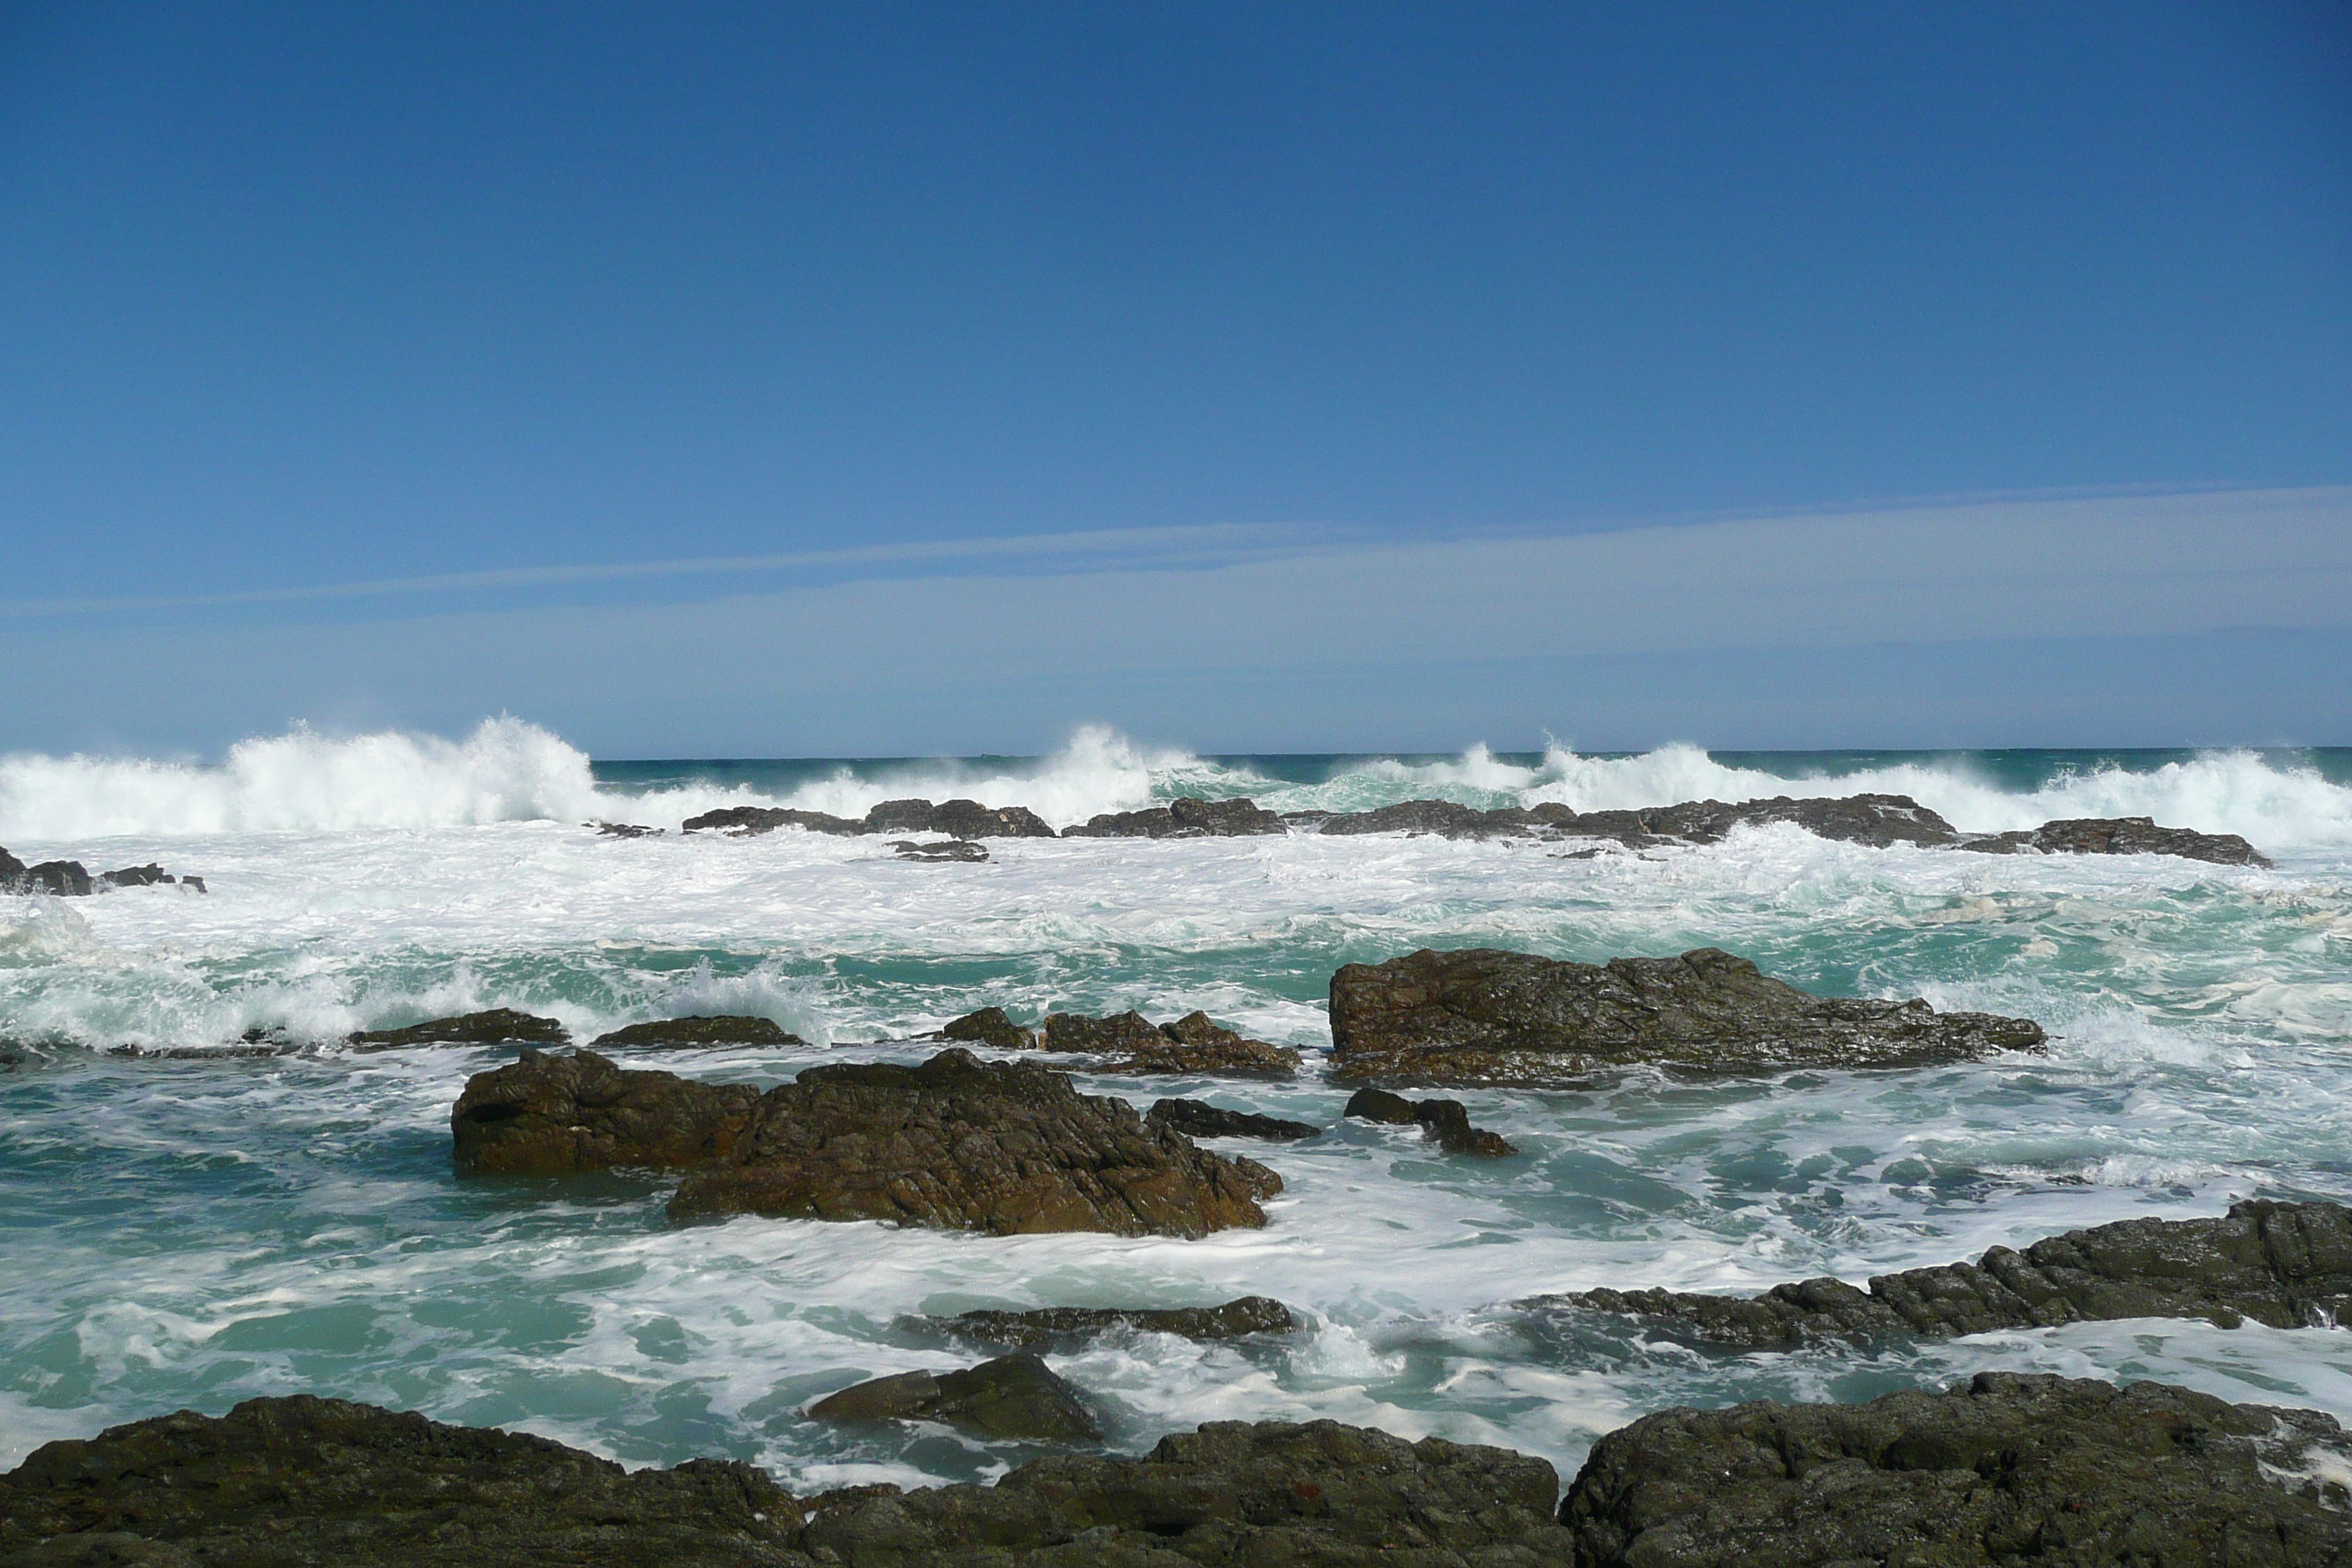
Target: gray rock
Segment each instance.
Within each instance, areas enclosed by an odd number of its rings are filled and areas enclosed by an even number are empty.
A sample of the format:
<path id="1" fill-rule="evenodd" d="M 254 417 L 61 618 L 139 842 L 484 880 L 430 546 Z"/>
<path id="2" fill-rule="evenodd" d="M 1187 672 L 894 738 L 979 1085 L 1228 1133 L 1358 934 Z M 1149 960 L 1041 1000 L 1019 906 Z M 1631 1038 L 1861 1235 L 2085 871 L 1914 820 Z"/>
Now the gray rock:
<path id="1" fill-rule="evenodd" d="M 2273 863 L 2238 835 L 2210 835 L 2193 830 L 2160 827 L 2144 817 L 2053 820 L 2036 829 L 1964 838 L 1956 847 L 1984 853 L 2162 854 L 2217 864 L 2270 867 Z"/>
<path id="2" fill-rule="evenodd" d="M 1815 997 L 1759 973 L 1754 964 L 1713 949 L 1696 949 L 1672 959 L 1621 958 L 1595 966 L 1489 949 L 1447 952 L 1423 951 L 1377 965 L 1349 964 L 1334 973 L 1329 994 L 1336 1074 L 1342 1079 L 1391 1078 L 1459 1083 L 1558 1080 L 1599 1069 L 1647 1064 L 1706 1072 L 1777 1071 L 1795 1068 L 1910 1067 L 1973 1059 L 2002 1050 L 2037 1048 L 2044 1033 L 2032 1021 L 1970 1013 L 1937 1014 L 1925 1002 Z"/>
<path id="3" fill-rule="evenodd" d="M 1251 1296 L 1211 1307 L 1161 1309 L 1058 1307 L 1019 1311 L 976 1310 L 950 1318 L 920 1318 L 907 1321 L 918 1330 L 1010 1348 L 1045 1349 L 1075 1344 L 1115 1330 L 1165 1333 L 1202 1342 L 1220 1342 L 1254 1336 L 1288 1334 L 1300 1326 L 1287 1306 L 1270 1298 Z"/>
<path id="4" fill-rule="evenodd" d="M 2149 1382 L 2121 1389 L 2094 1381 L 1986 1372 L 1944 1394 L 1897 1392 L 1860 1405 L 1782 1405 L 1760 1401 L 1718 1411 L 1667 1410 L 1602 1437 L 1569 1489 L 1559 1516 L 1574 1535 L 1578 1568 L 1793 1568 L 1812 1564 L 2022 1564 L 2243 1568 L 2352 1563 L 2352 1518 L 2343 1487 L 2309 1479 L 2320 1471 L 2341 1477 L 2352 1447 L 2333 1419 L 2314 1412 L 2239 1405 Z"/>
<path id="5" fill-rule="evenodd" d="M 757 836 L 788 826 L 796 826 L 810 831 L 839 836 L 854 836 L 868 831 L 863 823 L 822 813 L 792 809 L 741 806 L 718 809 L 686 819 L 681 825 L 684 832 L 717 830 L 737 837 Z"/>
<path id="6" fill-rule="evenodd" d="M 554 1057 L 526 1048 L 517 1062 L 470 1078 L 451 1112 L 454 1159 L 460 1171 L 486 1174 L 559 1174 L 614 1168 L 685 1169 L 730 1156 L 751 1123 L 761 1096 L 753 1086 L 703 1084 L 666 1072 L 628 1070 L 589 1050 Z"/>
<path id="7" fill-rule="evenodd" d="M 592 1048 L 720 1047 L 732 1046 L 803 1047 L 808 1043 L 763 1016 L 694 1016 L 651 1020 L 602 1034 L 591 1042 Z"/>
<path id="8" fill-rule="evenodd" d="M 937 1038 L 979 1044 L 1000 1049 L 1030 1049 L 1037 1046 L 1036 1034 L 1029 1028 L 1014 1024 L 1001 1007 L 990 1006 L 955 1019 L 938 1031 Z"/>
<path id="9" fill-rule="evenodd" d="M 1183 837 L 1276 835 L 1288 832 L 1283 817 L 1261 808 L 1246 797 L 1210 801 L 1194 797 L 1180 797 L 1166 806 L 1123 813 L 1097 814 L 1085 825 L 1064 829 L 1063 837 Z"/>
<path id="10" fill-rule="evenodd" d="M 1209 1105 L 1203 1101 L 1183 1099 L 1164 1099 L 1155 1101 L 1145 1115 L 1148 1121 L 1193 1138 L 1240 1136 L 1278 1141 L 1292 1141 L 1319 1136 L 1324 1130 L 1313 1124 Z"/>
<path id="11" fill-rule="evenodd" d="M 898 1419 L 939 1421 L 983 1436 L 1069 1444 L 1099 1441 L 1101 1429 L 1076 1389 L 1025 1350 L 961 1371 L 907 1373 L 859 1384 L 814 1403 L 806 1413 L 814 1419 L 840 1423 Z"/>
<path id="12" fill-rule="evenodd" d="M 1815 1338 L 1941 1337 L 2080 1321 L 2148 1317 L 2200 1319 L 2231 1328 L 2246 1319 L 2284 1329 L 2333 1323 L 2352 1313 L 2352 1212 L 2340 1204 L 2252 1201 L 2234 1204 L 2223 1218 L 2179 1221 L 2137 1218 L 2044 1238 L 2021 1251 L 1994 1247 L 1978 1260 L 1875 1277 L 1865 1290 L 1827 1277 L 1779 1287 L 1752 1299 L 1644 1290 L 1598 1289 L 1530 1302 L 1636 1317 L 1668 1337 L 1749 1348 L 1780 1348 Z"/>
<path id="13" fill-rule="evenodd" d="M 1517 1154 L 1518 1149 L 1496 1133 L 1471 1126 L 1465 1106 L 1456 1100 L 1426 1100 L 1416 1102 L 1378 1088 L 1365 1088 L 1352 1095 L 1343 1112 L 1344 1116 L 1389 1124 L 1420 1124 L 1428 1138 L 1448 1152 L 1492 1158 Z"/>
<path id="14" fill-rule="evenodd" d="M 890 847 L 901 859 L 928 863 L 974 863 L 989 861 L 990 854 L 984 846 L 975 841 L 954 839 L 926 842 L 908 840 L 895 840 Z"/>
<path id="15" fill-rule="evenodd" d="M 529 1015 L 507 1007 L 439 1018 L 395 1029 L 358 1031 L 347 1037 L 347 1043 L 357 1047 L 381 1049 L 438 1044 L 494 1045 L 504 1044 L 562 1045 L 569 1042 L 568 1033 L 559 1020 Z"/>
<path id="16" fill-rule="evenodd" d="M 752 1124 L 729 1158 L 691 1170 L 668 1208 L 673 1218 L 689 1220 L 740 1214 L 894 1223 L 1004 1234 L 1086 1231 L 1196 1237 L 1216 1230 L 1266 1223 L 1257 1200 L 1281 1191 L 1280 1179 L 1260 1164 L 1203 1152 L 1172 1131 L 1148 1124 L 1126 1100 L 1078 1095 L 1067 1076 L 1030 1063 L 990 1063 L 952 1047 L 916 1068 L 886 1064 L 815 1066 L 761 1097 Z"/>
<path id="17" fill-rule="evenodd" d="M 971 799 L 953 799 L 935 805 L 927 799 L 917 798 L 879 803 L 869 810 L 863 824 L 864 832 L 902 834 L 932 833 L 966 840 L 991 837 L 1054 837 L 1055 830 L 1026 806 L 991 808 Z"/>

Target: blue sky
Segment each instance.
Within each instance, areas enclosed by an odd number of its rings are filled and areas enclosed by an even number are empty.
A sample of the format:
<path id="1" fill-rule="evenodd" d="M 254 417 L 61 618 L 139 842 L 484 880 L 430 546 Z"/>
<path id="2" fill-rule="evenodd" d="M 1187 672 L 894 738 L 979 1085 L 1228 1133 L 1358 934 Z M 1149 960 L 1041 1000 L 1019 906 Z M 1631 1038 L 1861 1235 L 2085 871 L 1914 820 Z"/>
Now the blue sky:
<path id="1" fill-rule="evenodd" d="M 1028 751 L 1094 719 L 1206 749 L 1534 743 L 1788 745 L 2351 742 L 2352 367 L 2352 12 L 2332 5 L 189 7 L 25 5 L 0 11 L 0 749 L 216 750 L 288 722 L 453 728 L 511 709 L 608 755 Z"/>

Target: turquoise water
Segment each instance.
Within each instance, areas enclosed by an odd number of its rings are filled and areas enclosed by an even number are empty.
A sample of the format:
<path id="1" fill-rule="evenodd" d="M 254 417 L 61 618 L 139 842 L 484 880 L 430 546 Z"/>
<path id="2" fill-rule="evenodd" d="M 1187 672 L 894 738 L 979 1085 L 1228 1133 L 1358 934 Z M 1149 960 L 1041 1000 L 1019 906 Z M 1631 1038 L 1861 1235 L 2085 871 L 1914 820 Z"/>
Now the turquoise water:
<path id="1" fill-rule="evenodd" d="M 1515 1446 L 1571 1466 L 1597 1434 L 1657 1406 L 1769 1395 L 1854 1398 L 1997 1365 L 2161 1378 L 2352 1415 L 2352 1335 L 2142 1321 L 1879 1350 L 1713 1357 L 1513 1305 L 1534 1294 L 1604 1283 L 1743 1290 L 1822 1272 L 1861 1278 L 2135 1214 L 2205 1215 L 2242 1195 L 2352 1197 L 2352 752 L 1707 754 L 1213 758 L 1152 752 L 1097 733 L 1051 759 L 593 764 L 554 738 L 511 723 L 450 743 L 272 742 L 215 771 L 16 759 L 0 763 L 0 844 L 110 865 L 155 859 L 209 878 L 205 899 L 159 888 L 0 908 L 0 1030 L 28 1059 L 0 1080 L 0 1464 L 42 1441 L 162 1410 L 306 1388 L 544 1433 L 638 1464 L 719 1453 L 765 1463 L 797 1486 L 988 1476 L 1024 1455 L 936 1432 L 830 1430 L 800 1416 L 807 1402 L 859 1377 L 955 1360 L 895 1320 L 976 1305 L 1172 1304 L 1272 1293 L 1312 1319 L 1296 1342 L 1210 1349 L 1152 1335 L 1109 1339 L 1055 1363 L 1102 1405 L 1118 1447 L 1212 1417 L 1318 1415 Z M 1496 944 L 1581 959 L 1720 944 L 1801 985 L 2032 1015 L 2058 1036 L 2050 1054 L 1932 1071 L 1692 1084 L 1639 1072 L 1582 1091 L 1465 1094 L 1525 1154 L 1491 1164 L 1445 1160 L 1399 1130 L 1339 1122 L 1343 1093 L 1324 1085 L 1096 1079 L 1098 1093 L 1192 1094 L 1335 1128 L 1304 1145 L 1242 1146 L 1289 1183 L 1266 1230 L 1186 1242 L 1070 1237 L 998 1239 L 790 1221 L 667 1227 L 665 1181 L 458 1182 L 448 1168 L 446 1111 L 465 1079 L 506 1053 L 457 1048 L 229 1060 L 115 1054 L 217 1044 L 260 1026 L 315 1038 L 481 1005 L 556 1014 L 580 1036 L 665 1013 L 761 1012 L 816 1043 L 803 1052 L 637 1053 L 630 1064 L 768 1084 L 817 1059 L 921 1057 L 906 1037 L 980 1005 L 1209 1013 L 1319 1057 L 1330 970 L 1426 945 Z M 1994 858 L 1825 844 L 1790 829 L 1748 833 L 1708 849 L 1567 860 L 1542 844 L 1419 838 L 1001 841 L 986 866 L 909 866 L 859 838 L 600 838 L 579 825 L 601 817 L 670 826 L 708 805 L 760 799 L 846 811 L 902 793 L 1032 805 L 1059 823 L 1181 793 L 1249 794 L 1277 809 L 1355 807 L 1422 795 L 1608 805 L 1902 787 L 1969 829 L 2127 811 L 2252 838 L 2279 860 L 2271 870 L 2149 858 Z"/>

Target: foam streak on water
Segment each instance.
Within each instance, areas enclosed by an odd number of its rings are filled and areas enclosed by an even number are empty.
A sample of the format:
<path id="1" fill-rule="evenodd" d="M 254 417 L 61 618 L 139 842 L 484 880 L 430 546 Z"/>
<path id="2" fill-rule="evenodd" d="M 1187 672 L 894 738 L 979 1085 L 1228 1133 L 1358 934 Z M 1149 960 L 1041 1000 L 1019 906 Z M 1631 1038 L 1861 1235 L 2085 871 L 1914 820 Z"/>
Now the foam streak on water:
<path id="1" fill-rule="evenodd" d="M 1769 1396 L 1856 1398 L 1997 1365 L 2167 1380 L 2352 1415 L 2352 1333 L 2140 1322 L 1887 1349 L 1715 1358 L 1510 1307 L 1523 1296 L 1606 1282 L 1739 1291 L 1825 1272 L 1853 1279 L 2134 1215 L 2208 1215 L 2240 1195 L 2352 1195 L 2352 795 L 2331 757 L 1717 759 L 1686 747 L 1634 756 L 1204 760 L 1087 731 L 1054 758 L 950 763 L 603 766 L 529 724 L 496 720 L 461 742 L 297 735 L 248 743 L 220 768 L 17 757 L 0 763 L 0 844 L 107 865 L 159 858 L 213 887 L 0 901 L 0 1036 L 36 1048 L 0 1092 L 0 1465 L 45 1440 L 161 1411 L 305 1387 L 550 1434 L 638 1464 L 722 1453 L 763 1462 L 798 1486 L 988 1476 L 1022 1454 L 938 1434 L 819 1428 L 798 1411 L 855 1378 L 953 1359 L 892 1326 L 899 1314 L 984 1305 L 1197 1303 L 1265 1292 L 1312 1316 L 1296 1343 L 1206 1348 L 1155 1335 L 1112 1337 L 1055 1363 L 1102 1400 L 1118 1446 L 1209 1418 L 1313 1415 L 1512 1445 L 1571 1465 L 1598 1433 L 1662 1405 Z M 110 1056 L 110 1047 L 208 1045 L 277 1025 L 311 1039 L 491 1005 L 558 1016 L 579 1036 L 665 1014 L 760 1013 L 814 1042 L 806 1050 L 637 1053 L 630 1064 L 766 1084 L 821 1058 L 921 1056 L 904 1037 L 980 1005 L 1209 1013 L 1321 1058 L 1330 970 L 1426 945 L 1496 944 L 1583 960 L 1706 944 L 1738 951 L 1801 985 L 2032 1015 L 2059 1036 L 2050 1054 L 1933 1071 L 1696 1084 L 1639 1073 L 1580 1092 L 1470 1092 L 1473 1113 L 1528 1152 L 1492 1165 L 1435 1156 L 1409 1131 L 1340 1122 L 1335 1087 L 1097 1079 L 1098 1092 L 1198 1095 L 1337 1129 L 1302 1145 L 1244 1146 L 1289 1183 L 1267 1229 L 1190 1243 L 1079 1237 L 992 1238 L 756 1220 L 670 1230 L 660 1181 L 457 1183 L 447 1169 L 446 1110 L 462 1082 L 504 1053 L 452 1048 L 230 1061 Z M 1250 794 L 1277 809 L 1352 809 L 1419 795 L 1599 807 L 1862 788 L 1910 792 L 1969 828 L 2116 811 L 2248 836 L 2281 860 L 2271 871 L 2147 858 L 2001 858 L 1834 845 L 1777 827 L 1701 850 L 1569 860 L 1546 844 L 1417 838 L 997 841 L 987 865 L 909 866 L 876 840 L 803 835 L 602 839 L 578 825 L 598 817 L 669 824 L 713 804 L 767 800 L 851 814 L 892 795 L 1031 805 L 1058 823 L 1185 793 Z"/>

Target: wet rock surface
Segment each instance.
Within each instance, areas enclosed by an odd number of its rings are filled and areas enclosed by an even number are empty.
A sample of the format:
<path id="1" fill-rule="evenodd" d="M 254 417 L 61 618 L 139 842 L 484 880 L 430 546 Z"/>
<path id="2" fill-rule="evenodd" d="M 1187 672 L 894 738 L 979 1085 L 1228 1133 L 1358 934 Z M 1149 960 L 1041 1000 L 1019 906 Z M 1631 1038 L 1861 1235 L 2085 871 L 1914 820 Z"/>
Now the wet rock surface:
<path id="1" fill-rule="evenodd" d="M 967 1369 L 940 1373 L 919 1370 L 859 1384 L 814 1403 L 806 1413 L 814 1419 L 837 1423 L 887 1420 L 928 1420 L 940 1422 L 982 1436 L 1069 1444 L 1099 1440 L 1100 1427 L 1076 1388 L 1050 1370 L 1036 1355 L 1024 1350 Z"/>
<path id="2" fill-rule="evenodd" d="M 597 1037 L 590 1042 L 592 1049 L 625 1047 L 683 1047 L 749 1045 L 800 1047 L 807 1043 L 768 1017 L 748 1016 L 694 1016 L 654 1020 L 626 1026 Z"/>
<path id="3" fill-rule="evenodd" d="M 1936 1013 L 1926 1002 L 1815 997 L 1760 973 L 1752 963 L 1714 949 L 1696 949 L 1675 958 L 1618 958 L 1596 966 L 1490 949 L 1443 952 L 1425 950 L 1377 965 L 1349 964 L 1334 973 L 1329 994 L 1336 1076 L 1343 1079 L 1393 1078 L 1440 1082 L 1541 1082 L 1604 1068 L 1652 1065 L 1705 1072 L 1778 1071 L 1796 1068 L 1913 1067 L 1976 1059 L 2000 1050 L 2038 1048 L 2044 1032 L 2032 1021 L 1970 1013 Z"/>
<path id="4" fill-rule="evenodd" d="M 1032 1063 L 987 1063 L 953 1047 L 915 1068 L 886 1064 L 815 1066 L 761 1097 L 753 1122 L 728 1159 L 691 1172 L 670 1205 L 671 1217 L 688 1220 L 737 1215 L 866 1220 L 1004 1234 L 1073 1231 L 1196 1237 L 1219 1229 L 1265 1224 L 1258 1200 L 1281 1191 L 1280 1178 L 1254 1162 L 1209 1153 L 1167 1128 L 1150 1126 L 1123 1100 L 1078 1095 L 1067 1076 Z"/>
<path id="5" fill-rule="evenodd" d="M 1171 1022 L 1155 1026 L 1133 1010 L 1102 1018 L 1072 1014 L 1052 1014 L 1045 1018 L 1038 1039 L 1039 1048 L 1052 1052 L 1095 1055 L 1111 1059 L 1090 1065 L 1088 1071 L 1118 1074 L 1223 1074 L 1281 1078 L 1296 1076 L 1300 1061 L 1295 1049 L 1247 1038 L 1212 1021 L 1200 1010 Z"/>
<path id="6" fill-rule="evenodd" d="M 198 894 L 207 890 L 202 877 L 179 878 L 168 873 L 155 862 L 92 875 L 79 860 L 56 859 L 28 865 L 0 847 L 0 893 L 25 895 L 41 893 L 62 897 L 85 897 L 120 888 L 177 884 Z"/>
<path id="7" fill-rule="evenodd" d="M 988 861 L 991 854 L 983 845 L 971 840 L 950 840 L 925 842 L 897 840 L 890 847 L 900 859 L 927 863 L 976 863 Z"/>
<path id="8" fill-rule="evenodd" d="M 400 1028 L 354 1032 L 346 1037 L 349 1045 L 371 1048 L 388 1048 L 438 1044 L 493 1045 L 517 1043 L 542 1046 L 568 1044 L 569 1033 L 558 1020 L 530 1015 L 506 1007 L 430 1020 Z"/>
<path id="9" fill-rule="evenodd" d="M 8 1568 L 108 1563 L 362 1568 L 537 1568 L 558 1563 L 630 1568 L 814 1568 L 816 1563 L 877 1568 L 1513 1568 L 1569 1563 L 1570 1534 L 1552 1519 L 1558 1475 L 1547 1462 L 1503 1449 L 1398 1437 L 1332 1423 L 1216 1423 L 1163 1439 L 1141 1458 L 1064 1454 L 1024 1465 L 992 1486 L 957 1485 L 903 1493 L 886 1484 L 796 1500 L 753 1467 L 713 1459 L 636 1473 L 539 1436 L 453 1426 L 359 1405 L 300 1396 L 250 1400 L 219 1419 L 181 1413 L 43 1447 L 0 1484 L 0 1563 Z"/>
<path id="10" fill-rule="evenodd" d="M 951 1021 L 938 1033 L 937 1038 L 985 1045 L 993 1048 L 1013 1050 L 1035 1048 L 1037 1037 L 1033 1030 L 1014 1023 L 1002 1008 L 990 1005 Z"/>
<path id="11" fill-rule="evenodd" d="M 601 837 L 626 838 L 636 838 L 665 836 L 666 829 L 643 825 L 601 822 L 586 825 L 593 826 Z"/>
<path id="12" fill-rule="evenodd" d="M 1898 1392 L 1860 1405 L 1785 1405 L 1759 1402 L 1716 1411 L 1668 1410 L 1602 1437 L 1569 1489 L 1559 1517 L 1573 1533 L 1579 1567 L 1792 1568 L 1801 1564 L 2278 1565 L 2352 1563 L 2352 1516 L 2340 1481 L 2325 1499 L 2313 1472 L 2344 1475 L 2352 1448 L 2334 1420 L 2313 1412 L 2235 1405 L 2180 1388 L 1987 1372 L 1946 1393 Z"/>
<path id="13" fill-rule="evenodd" d="M 1463 1102 L 1451 1100 L 1408 1100 L 1403 1097 L 1374 1087 L 1357 1090 L 1342 1111 L 1345 1116 L 1381 1123 L 1422 1126 L 1428 1140 L 1438 1143 L 1446 1152 L 1484 1157 L 1499 1157 L 1518 1153 L 1517 1147 L 1492 1131 L 1472 1126 Z"/>
<path id="14" fill-rule="evenodd" d="M 1992 853 L 2152 854 L 2168 855 L 2216 864 L 2270 867 L 2273 863 L 2239 835 L 2210 835 L 2193 830 L 2159 827 L 2148 817 L 2053 820 L 2033 830 L 1969 837 L 1955 846 L 1967 850 Z"/>
<path id="15" fill-rule="evenodd" d="M 1018 1311 L 976 1310 L 948 1318 L 919 1318 L 906 1321 L 919 1330 L 992 1345 L 1034 1350 L 1071 1346 L 1116 1330 L 1166 1333 L 1205 1342 L 1293 1332 L 1301 1325 L 1290 1309 L 1272 1298 L 1251 1296 L 1210 1307 L 1160 1309 L 1057 1307 Z"/>
<path id="16" fill-rule="evenodd" d="M 868 811 L 862 830 L 870 833 L 930 833 L 965 840 L 991 837 L 1054 837 L 1055 830 L 1026 806 L 988 807 L 970 799 L 952 799 L 935 805 L 927 799 L 914 798 L 880 803 Z"/>
<path id="17" fill-rule="evenodd" d="M 558 1057 L 526 1048 L 517 1062 L 471 1077 L 450 1113 L 454 1156 L 459 1170 L 484 1174 L 559 1174 L 605 1169 L 675 1169 L 697 1166 L 732 1153 L 760 1104 L 760 1091 L 751 1085 L 709 1085 L 661 1071 L 623 1069 L 607 1058 L 586 1049 Z"/>
<path id="18" fill-rule="evenodd" d="M 756 836 L 795 826 L 809 831 L 850 837 L 867 831 L 860 822 L 823 813 L 784 808 L 740 806 L 717 809 L 685 819 L 681 825 L 682 832 L 716 831 L 737 837 Z"/>
<path id="19" fill-rule="evenodd" d="M 1238 1136 L 1277 1141 L 1292 1141 L 1319 1136 L 1324 1130 L 1313 1124 L 1209 1105 L 1204 1101 L 1184 1099 L 1164 1099 L 1156 1101 L 1146 1113 L 1146 1120 L 1192 1138 Z"/>
<path id="20" fill-rule="evenodd" d="M 1829 1278 L 1781 1285 L 1751 1299 L 1647 1290 L 1601 1289 L 1543 1299 L 1539 1302 L 1633 1317 L 1669 1337 L 1748 1348 L 1779 1348 L 1822 1337 L 1872 1340 L 1893 1336 L 1940 1337 L 2090 1321 L 2150 1317 L 2200 1319 L 2232 1328 L 2246 1319 L 2284 1330 L 2329 1323 L 2352 1315 L 2352 1210 L 2336 1204 L 2252 1200 L 2233 1205 L 2225 1217 L 2172 1221 L 2143 1217 L 2045 1237 L 2022 1250 L 1991 1247 L 1978 1260 L 1875 1277 L 1865 1289 Z"/>
<path id="21" fill-rule="evenodd" d="M 1246 798 L 1211 800 L 1181 796 L 1164 806 L 1130 812 L 1097 814 L 1084 825 L 1064 829 L 1064 837 L 1191 837 L 1274 835 L 1288 832 L 1283 818 Z"/>

